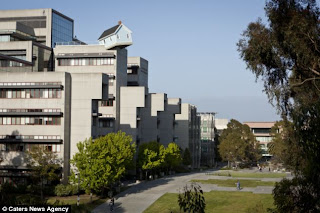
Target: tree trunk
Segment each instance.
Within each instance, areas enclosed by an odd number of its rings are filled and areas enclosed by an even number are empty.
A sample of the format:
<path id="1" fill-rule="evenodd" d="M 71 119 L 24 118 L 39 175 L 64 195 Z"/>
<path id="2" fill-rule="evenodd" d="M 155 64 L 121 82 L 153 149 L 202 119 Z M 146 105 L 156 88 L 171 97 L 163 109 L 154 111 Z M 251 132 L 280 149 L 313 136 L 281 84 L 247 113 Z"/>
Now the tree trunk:
<path id="1" fill-rule="evenodd" d="M 92 203 L 92 195 L 93 195 L 91 190 L 90 195 L 90 203 Z"/>
<path id="2" fill-rule="evenodd" d="M 41 182 L 41 191 L 40 189 L 41 193 L 41 200 L 43 203 L 43 180 L 44 179 L 40 178 Z"/>

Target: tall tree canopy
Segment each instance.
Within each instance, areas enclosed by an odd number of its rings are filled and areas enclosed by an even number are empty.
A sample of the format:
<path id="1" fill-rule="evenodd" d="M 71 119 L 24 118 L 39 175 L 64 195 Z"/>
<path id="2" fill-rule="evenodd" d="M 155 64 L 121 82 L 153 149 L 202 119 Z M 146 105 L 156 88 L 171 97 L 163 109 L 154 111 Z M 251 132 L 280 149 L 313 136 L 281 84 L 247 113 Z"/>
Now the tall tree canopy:
<path id="1" fill-rule="evenodd" d="M 247 64 L 248 68 L 255 74 L 257 78 L 261 78 L 264 82 L 266 92 L 271 102 L 276 104 L 285 122 L 288 120 L 292 121 L 294 131 L 290 139 L 299 149 L 299 154 L 305 160 L 300 162 L 298 158 L 292 162 L 296 177 L 291 181 L 284 181 L 277 185 L 274 192 L 277 209 L 281 212 L 320 212 L 320 163 L 320 111 L 320 23 L 319 17 L 320 13 L 316 0 L 267 0 L 265 9 L 268 20 L 267 25 L 260 20 L 249 24 L 238 44 L 238 49 L 243 59 Z"/>
<path id="2" fill-rule="evenodd" d="M 227 129 L 224 130 L 220 138 L 221 144 L 218 146 L 220 155 L 224 161 L 233 162 L 239 161 L 241 162 L 252 161 L 256 161 L 259 157 L 259 145 L 256 140 L 248 125 L 244 125 L 236 120 L 232 119 L 227 125 Z"/>
<path id="3" fill-rule="evenodd" d="M 132 138 L 121 131 L 117 133 L 110 133 L 103 137 L 98 138 L 93 141 L 91 138 L 82 142 L 77 143 L 78 151 L 73 157 L 72 162 L 77 167 L 79 174 L 80 172 L 81 187 L 88 190 L 92 190 L 96 192 L 100 192 L 107 188 L 112 184 L 120 179 L 125 172 L 132 164 L 135 151 L 135 144 L 132 143 Z"/>
<path id="4" fill-rule="evenodd" d="M 40 187 L 41 198 L 43 201 L 43 188 L 44 182 L 49 181 L 59 181 L 61 170 L 61 160 L 58 159 L 57 154 L 53 152 L 48 150 L 43 146 L 31 146 L 31 149 L 27 152 L 28 156 L 28 167 L 31 169 L 33 181 L 39 184 L 40 184 L 41 189 Z"/>

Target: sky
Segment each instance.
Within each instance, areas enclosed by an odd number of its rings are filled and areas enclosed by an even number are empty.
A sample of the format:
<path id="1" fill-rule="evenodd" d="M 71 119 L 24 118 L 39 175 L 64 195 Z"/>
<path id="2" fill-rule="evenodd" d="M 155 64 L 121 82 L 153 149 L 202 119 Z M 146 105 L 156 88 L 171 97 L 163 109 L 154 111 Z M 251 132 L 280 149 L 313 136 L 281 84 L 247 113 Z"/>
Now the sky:
<path id="1" fill-rule="evenodd" d="M 265 21 L 264 8 L 265 0 L 230 0 L 226 1 L 210 0 L 122 0 L 115 1 L 105 0 L 78 1 L 72 0 L 56 0 L 52 1 L 34 0 L 11 0 L 1 4 L 0 9 L 21 9 L 52 8 L 74 19 L 75 23 L 74 32 L 78 39 L 88 42 L 95 42 L 103 31 L 117 24 L 120 19 L 133 33 L 133 45 L 128 48 L 128 56 L 141 56 L 149 61 L 149 92 L 166 93 L 172 98 L 180 97 L 183 103 L 189 103 L 197 106 L 199 112 L 217 112 L 217 118 L 237 119 L 242 122 L 247 121 L 271 121 L 280 120 L 277 110 L 269 104 L 267 96 L 263 91 L 263 84 L 259 79 L 257 82 L 251 71 L 246 69 L 246 65 L 240 57 L 236 44 L 249 23 L 255 21 L 260 17 Z"/>

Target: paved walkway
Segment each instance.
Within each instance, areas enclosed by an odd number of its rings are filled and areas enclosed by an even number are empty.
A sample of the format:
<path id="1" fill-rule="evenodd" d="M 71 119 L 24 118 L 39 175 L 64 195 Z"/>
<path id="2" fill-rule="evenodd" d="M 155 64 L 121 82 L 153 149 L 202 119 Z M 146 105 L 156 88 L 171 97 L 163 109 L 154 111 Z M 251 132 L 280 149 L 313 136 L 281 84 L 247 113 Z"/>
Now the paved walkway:
<path id="1" fill-rule="evenodd" d="M 178 193 L 190 180 L 195 179 L 230 179 L 230 177 L 206 175 L 207 172 L 198 172 L 200 173 L 183 174 L 181 175 L 169 176 L 159 179 L 151 181 L 142 182 L 133 186 L 127 190 L 121 193 L 116 196 L 114 211 L 112 212 L 119 213 L 129 212 L 132 213 L 141 213 L 159 198 L 164 194 L 168 192 L 173 193 Z M 221 191 L 237 191 L 236 187 L 221 187 L 214 184 L 200 184 L 202 189 L 207 192 L 214 190 Z M 240 191 L 246 191 L 256 193 L 271 194 L 273 187 L 267 186 L 260 186 L 253 188 L 244 188 Z M 94 209 L 93 213 L 105 213 L 109 212 L 109 201 Z M 265 181 L 270 180 L 269 178 L 259 178 Z M 282 180 L 280 179 L 276 179 L 276 181 Z M 271 180 L 275 181 L 275 179 Z"/>

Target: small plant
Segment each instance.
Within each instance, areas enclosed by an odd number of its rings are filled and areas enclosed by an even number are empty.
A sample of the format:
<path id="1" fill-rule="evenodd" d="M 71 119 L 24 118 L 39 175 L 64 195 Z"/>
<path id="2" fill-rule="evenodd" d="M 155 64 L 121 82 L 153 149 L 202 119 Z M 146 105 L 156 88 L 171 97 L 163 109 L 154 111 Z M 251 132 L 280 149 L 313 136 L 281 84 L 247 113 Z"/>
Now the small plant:
<path id="1" fill-rule="evenodd" d="M 205 199 L 203 193 L 203 191 L 199 185 L 195 183 L 192 183 L 189 187 L 188 183 L 183 189 L 183 192 L 178 194 L 178 203 L 181 211 L 182 210 L 185 212 L 189 212 L 204 213 L 205 211 L 206 204 L 205 203 Z"/>

